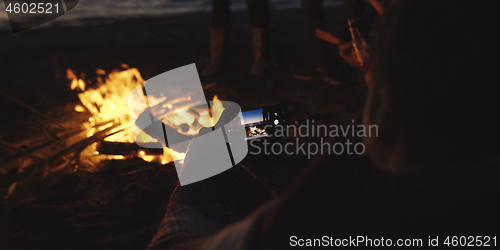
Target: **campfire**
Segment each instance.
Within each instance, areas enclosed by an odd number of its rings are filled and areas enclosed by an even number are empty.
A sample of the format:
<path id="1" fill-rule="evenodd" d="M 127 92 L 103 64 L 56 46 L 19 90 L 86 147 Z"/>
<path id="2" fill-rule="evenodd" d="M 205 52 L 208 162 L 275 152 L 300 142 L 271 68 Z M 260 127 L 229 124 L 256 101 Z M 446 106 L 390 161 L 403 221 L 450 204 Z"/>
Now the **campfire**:
<path id="1" fill-rule="evenodd" d="M 78 78 L 72 70 L 68 68 L 66 76 L 71 82 L 70 86 L 72 90 L 79 91 L 78 97 L 81 103 L 75 106 L 74 111 L 90 113 L 90 118 L 82 124 L 86 130 L 86 136 L 91 137 L 96 133 L 112 127 L 114 128 L 109 131 L 112 135 L 105 137 L 103 141 L 93 143 L 79 155 L 84 158 L 93 158 L 93 162 L 107 159 L 122 160 L 135 157 L 139 157 L 148 162 L 155 162 L 166 164 L 175 161 L 183 162 L 186 152 L 178 152 L 164 145 L 162 149 L 148 148 L 142 148 L 136 144 L 136 140 L 142 144 L 147 143 L 158 143 L 158 140 L 145 133 L 140 133 L 135 139 L 133 131 L 135 125 L 130 122 L 136 119 L 131 119 L 129 112 L 129 95 L 133 89 L 139 85 L 144 87 L 145 81 L 137 69 L 122 65 L 126 70 L 110 72 L 105 78 L 106 72 L 101 69 L 96 69 L 97 81 L 94 88 L 88 88 L 83 78 Z M 156 98 L 144 95 L 136 98 L 147 98 L 151 109 L 162 109 L 163 114 L 168 112 L 172 114 L 162 119 L 163 123 L 183 135 L 192 137 L 198 134 L 199 128 L 212 126 L 216 123 L 224 108 L 220 100 L 214 95 L 211 111 L 207 108 L 197 108 L 193 111 L 188 108 L 182 106 L 182 102 L 190 99 L 190 96 L 180 96 L 170 100 L 165 97 Z"/>

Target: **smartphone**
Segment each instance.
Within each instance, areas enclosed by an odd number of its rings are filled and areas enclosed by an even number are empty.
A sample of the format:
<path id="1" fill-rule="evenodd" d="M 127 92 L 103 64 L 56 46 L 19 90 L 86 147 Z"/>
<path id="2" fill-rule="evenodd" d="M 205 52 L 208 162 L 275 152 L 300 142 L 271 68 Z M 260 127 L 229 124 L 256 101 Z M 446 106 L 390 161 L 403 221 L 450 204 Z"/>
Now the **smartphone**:
<path id="1" fill-rule="evenodd" d="M 286 125 L 287 125 L 289 121 L 288 114 L 288 108 L 286 104 L 281 104 L 241 112 L 240 115 L 241 121 L 246 130 L 247 140 L 259 138 L 264 137 L 269 137 L 278 131 L 286 129 Z"/>

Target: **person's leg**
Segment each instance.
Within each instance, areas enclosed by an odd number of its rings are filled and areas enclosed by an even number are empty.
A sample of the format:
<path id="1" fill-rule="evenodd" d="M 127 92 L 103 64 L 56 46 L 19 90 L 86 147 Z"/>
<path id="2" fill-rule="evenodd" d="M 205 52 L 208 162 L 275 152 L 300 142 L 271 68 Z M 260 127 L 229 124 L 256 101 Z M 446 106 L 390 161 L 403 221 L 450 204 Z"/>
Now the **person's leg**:
<path id="1" fill-rule="evenodd" d="M 317 29 L 323 30 L 327 30 L 327 23 L 325 14 L 323 8 L 323 0 L 301 0 L 302 7 L 306 20 L 313 47 L 314 63 L 314 67 L 315 69 L 311 72 L 298 72 L 294 75 L 297 79 L 304 80 L 309 80 L 317 78 L 322 78 L 327 77 L 327 67 L 328 57 L 327 46 L 328 46 L 327 42 L 317 37 L 315 31 Z"/>
<path id="2" fill-rule="evenodd" d="M 251 21 L 252 39 L 252 44 L 254 57 L 254 61 L 251 70 L 251 74 L 262 74 L 267 59 L 269 39 L 270 19 L 269 0 L 247 0 L 248 11 L 250 16 Z"/>
<path id="3" fill-rule="evenodd" d="M 212 26 L 210 32 L 211 59 L 209 66 L 201 74 L 206 76 L 216 74 L 222 67 L 222 56 L 224 49 L 225 43 L 231 23 L 230 21 L 231 17 L 230 4 L 230 0 L 213 0 L 212 22 Z"/>

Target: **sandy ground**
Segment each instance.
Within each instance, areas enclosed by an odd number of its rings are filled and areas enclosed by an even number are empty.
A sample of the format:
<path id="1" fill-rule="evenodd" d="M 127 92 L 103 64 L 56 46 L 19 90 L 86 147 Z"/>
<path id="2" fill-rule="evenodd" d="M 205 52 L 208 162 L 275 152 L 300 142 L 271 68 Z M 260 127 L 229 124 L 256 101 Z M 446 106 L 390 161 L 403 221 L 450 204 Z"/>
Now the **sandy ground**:
<path id="1" fill-rule="evenodd" d="M 124 63 L 139 69 L 144 79 L 187 64 L 196 63 L 200 70 L 209 56 L 209 14 L 190 14 L 184 16 L 130 20 L 103 26 L 50 28 L 29 30 L 14 35 L 9 32 L 0 32 L 0 88 L 56 118 L 60 117 L 64 105 L 78 102 L 77 92 L 70 90 L 65 74 L 66 68 L 85 73 L 90 80 L 98 67 L 108 72 Z M 113 161 L 104 166 L 102 171 L 95 174 L 81 173 L 70 176 L 61 176 L 45 183 L 14 210 L 8 213 L 8 246 L 12 249 L 143 249 L 147 246 L 164 214 L 169 195 L 177 182 L 173 169 L 145 163 L 140 159 L 125 162 Z M 262 76 L 252 76 L 249 71 L 252 61 L 249 18 L 245 13 L 233 15 L 233 27 L 226 58 L 224 71 L 212 77 L 201 77 L 202 84 L 217 83 L 205 92 L 208 99 L 217 94 L 220 99 L 237 102 L 244 110 L 280 103 L 290 103 L 290 112 L 300 121 L 311 118 L 324 123 L 347 123 L 359 116 L 365 99 L 357 85 L 347 85 L 334 86 L 325 82 L 305 82 L 295 80 L 292 76 L 293 72 L 306 66 L 311 59 L 309 39 L 301 9 L 273 11 L 272 16 L 272 35 L 271 66 L 268 73 Z M 264 157 L 248 156 L 245 163 L 279 195 L 309 161 L 303 157 L 272 156 Z M 0 96 L 1 115 L 0 136 L 2 140 L 12 142 L 29 137 L 28 129 L 33 123 L 28 118 L 29 112 Z M 339 30 L 344 23 L 345 15 L 341 8 L 326 8 L 331 30 Z M 338 57 L 332 47 L 332 68 L 340 66 Z M 142 168 L 146 169 L 138 173 L 118 175 Z M 4 149 L 3 157 L 12 153 Z"/>

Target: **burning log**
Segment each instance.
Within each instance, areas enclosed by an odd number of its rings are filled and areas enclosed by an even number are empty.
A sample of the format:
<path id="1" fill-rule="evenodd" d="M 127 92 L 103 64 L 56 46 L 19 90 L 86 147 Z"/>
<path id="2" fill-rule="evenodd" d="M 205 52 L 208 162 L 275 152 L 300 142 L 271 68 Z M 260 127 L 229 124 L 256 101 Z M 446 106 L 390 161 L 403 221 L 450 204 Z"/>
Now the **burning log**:
<path id="1" fill-rule="evenodd" d="M 28 137 L 22 140 L 16 142 L 11 144 L 19 148 L 31 147 L 29 146 L 36 144 L 37 144 L 41 141 L 45 141 L 47 138 L 46 134 L 41 133 L 39 134 L 35 134 Z M 62 139 L 69 139 L 73 136 L 78 135 L 86 131 L 87 131 L 87 129 L 78 127 L 79 128 L 69 128 L 62 131 L 56 133 L 57 136 Z"/>
<path id="2" fill-rule="evenodd" d="M 2 141 L 0 144 L 14 149 L 21 152 L 15 155 L 10 156 L 0 161 L 0 166 L 8 163 L 12 161 L 26 156 L 27 155 L 31 155 L 39 159 L 45 160 L 45 158 L 33 153 L 39 150 L 47 147 L 55 143 L 57 141 L 51 140 L 48 141 L 31 148 L 25 150 L 15 145 Z M 86 131 L 86 129 L 78 129 L 74 130 L 68 129 L 62 133 L 58 133 L 59 137 L 69 138 L 72 136 L 80 134 Z M 34 140 L 31 137 L 28 141 L 24 141 L 21 145 L 29 144 L 40 140 L 40 138 L 35 137 Z"/>
<path id="3" fill-rule="evenodd" d="M 163 149 L 161 145 L 158 147 L 157 143 L 148 143 L 157 148 L 150 147 L 152 148 L 144 148 L 139 146 L 135 143 L 129 143 L 115 142 L 103 141 L 98 143 L 96 150 L 102 155 L 125 155 L 123 156 L 132 155 L 138 155 L 142 152 L 147 155 L 163 155 Z"/>
<path id="4" fill-rule="evenodd" d="M 64 156 L 70 153 L 80 151 L 95 142 L 101 141 L 105 138 L 114 134 L 121 132 L 122 130 L 115 131 L 109 134 L 107 133 L 121 125 L 122 124 L 113 124 L 112 126 L 101 131 L 88 138 L 84 139 L 57 153 L 50 157 L 45 161 L 40 161 L 36 163 L 30 165 L 24 168 L 22 173 L 19 173 L 17 169 L 10 172 L 6 175 L 0 181 L 0 187 L 7 187 L 21 179 L 22 179 L 29 175 L 33 169 L 37 168 L 42 167 L 46 164 L 52 164 L 59 159 Z M 46 143 L 54 143 L 52 140 Z M 26 153 L 27 151 L 22 153 Z"/>

